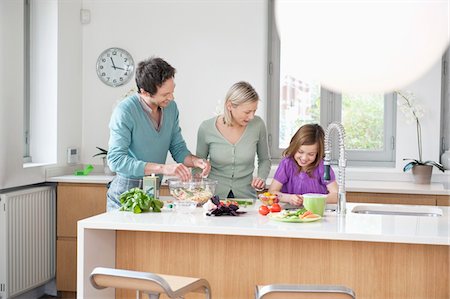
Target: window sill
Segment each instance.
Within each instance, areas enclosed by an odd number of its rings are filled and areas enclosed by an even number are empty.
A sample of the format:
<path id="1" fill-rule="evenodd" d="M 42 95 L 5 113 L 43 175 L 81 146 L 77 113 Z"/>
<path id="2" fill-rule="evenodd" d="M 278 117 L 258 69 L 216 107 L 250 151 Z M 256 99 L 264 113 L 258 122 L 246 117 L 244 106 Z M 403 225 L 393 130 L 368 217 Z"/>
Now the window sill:
<path id="1" fill-rule="evenodd" d="M 25 163 L 23 164 L 23 168 L 30 168 L 39 167 L 55 165 L 54 163 L 35 163 L 31 162 L 29 163 Z"/>

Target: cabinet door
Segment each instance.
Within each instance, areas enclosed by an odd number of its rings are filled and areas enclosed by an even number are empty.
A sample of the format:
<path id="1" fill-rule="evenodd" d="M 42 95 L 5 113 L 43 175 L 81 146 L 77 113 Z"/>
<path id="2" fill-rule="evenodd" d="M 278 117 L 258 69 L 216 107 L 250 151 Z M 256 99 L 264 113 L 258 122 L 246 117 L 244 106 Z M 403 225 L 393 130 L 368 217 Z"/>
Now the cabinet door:
<path id="1" fill-rule="evenodd" d="M 392 204 L 417 205 L 436 205 L 436 195 L 408 194 L 386 193 L 377 193 L 355 192 L 346 192 L 346 198 L 348 202 L 369 203 Z"/>
<path id="2" fill-rule="evenodd" d="M 168 196 L 170 195 L 170 191 L 168 186 L 166 185 L 162 185 L 160 186 L 159 195 L 162 196 Z"/>
<path id="3" fill-rule="evenodd" d="M 446 195 L 437 195 L 436 197 L 437 201 L 437 205 L 440 206 L 450 206 L 450 196 Z"/>
<path id="4" fill-rule="evenodd" d="M 77 261 L 77 238 L 66 238 L 64 239 L 57 239 L 57 252 L 56 275 L 56 285 L 58 291 L 65 291 L 76 292 Z"/>
<path id="5" fill-rule="evenodd" d="M 64 183 L 59 183 L 57 187 L 57 237 L 76 237 L 77 229 L 77 221 L 95 215 L 100 214 L 106 211 L 106 195 L 107 189 L 105 184 L 86 184 Z"/>

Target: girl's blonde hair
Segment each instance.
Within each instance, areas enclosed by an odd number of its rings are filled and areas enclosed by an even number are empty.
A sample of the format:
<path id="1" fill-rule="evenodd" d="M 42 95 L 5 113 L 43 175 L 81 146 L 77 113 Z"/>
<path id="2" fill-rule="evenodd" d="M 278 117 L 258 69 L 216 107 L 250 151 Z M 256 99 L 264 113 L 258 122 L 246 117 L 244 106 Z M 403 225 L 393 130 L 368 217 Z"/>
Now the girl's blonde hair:
<path id="1" fill-rule="evenodd" d="M 317 168 L 321 160 L 324 156 L 324 144 L 325 134 L 323 129 L 320 125 L 316 124 L 306 124 L 301 126 L 291 139 L 289 146 L 283 152 L 283 157 L 289 157 L 293 158 L 295 154 L 299 149 L 303 145 L 312 145 L 317 144 L 317 155 L 315 161 L 303 169 L 299 164 L 298 167 L 299 172 L 303 170 L 311 177 L 313 170 Z"/>
<path id="2" fill-rule="evenodd" d="M 233 107 L 235 107 L 248 102 L 254 102 L 259 101 L 259 97 L 255 89 L 247 82 L 241 81 L 232 85 L 230 89 L 229 89 L 225 98 L 223 115 L 224 119 L 224 124 L 231 126 L 232 124 L 232 117 L 231 112 L 226 105 L 230 102 Z"/>

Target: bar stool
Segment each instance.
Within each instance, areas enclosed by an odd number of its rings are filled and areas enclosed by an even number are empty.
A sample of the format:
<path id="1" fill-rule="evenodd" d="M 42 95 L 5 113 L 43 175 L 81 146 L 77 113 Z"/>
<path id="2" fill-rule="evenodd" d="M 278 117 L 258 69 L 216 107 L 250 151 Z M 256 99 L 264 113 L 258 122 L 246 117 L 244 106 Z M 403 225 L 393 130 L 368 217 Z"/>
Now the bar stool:
<path id="1" fill-rule="evenodd" d="M 270 284 L 272 285 L 256 286 L 255 299 L 305 299 L 309 298 L 320 299 L 356 299 L 354 292 L 349 288 L 343 286 L 327 285 L 298 285 L 276 284 Z"/>
<path id="2" fill-rule="evenodd" d="M 136 290 L 136 298 L 140 299 L 140 292 L 147 294 L 150 299 L 155 299 L 159 298 L 161 293 L 165 294 L 170 298 L 179 298 L 190 292 L 201 291 L 205 293 L 207 299 L 211 298 L 210 284 L 205 279 L 158 274 L 146 272 L 135 271 L 116 269 L 111 268 L 97 267 L 92 272 L 90 276 L 90 283 L 97 289 L 103 289 L 109 287 L 116 288 L 131 289 Z"/>

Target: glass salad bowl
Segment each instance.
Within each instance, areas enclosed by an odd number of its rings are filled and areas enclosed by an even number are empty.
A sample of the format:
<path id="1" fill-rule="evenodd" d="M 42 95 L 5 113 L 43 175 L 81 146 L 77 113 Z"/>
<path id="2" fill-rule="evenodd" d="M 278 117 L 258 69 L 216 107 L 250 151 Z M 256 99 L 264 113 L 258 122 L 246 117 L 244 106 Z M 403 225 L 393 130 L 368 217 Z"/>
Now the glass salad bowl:
<path id="1" fill-rule="evenodd" d="M 272 206 L 274 203 L 278 203 L 279 201 L 279 199 L 277 194 L 273 194 L 269 192 L 265 192 L 258 195 L 259 198 L 263 204 L 264 205 L 268 206 Z"/>
<path id="2" fill-rule="evenodd" d="M 169 179 L 168 182 L 170 193 L 176 200 L 181 201 L 192 201 L 197 202 L 198 205 L 202 205 L 215 195 L 215 191 L 218 183 L 216 180 L 206 179 L 195 179 L 188 181 L 184 181 L 184 182 L 179 179 L 175 178 L 176 179 Z"/>

